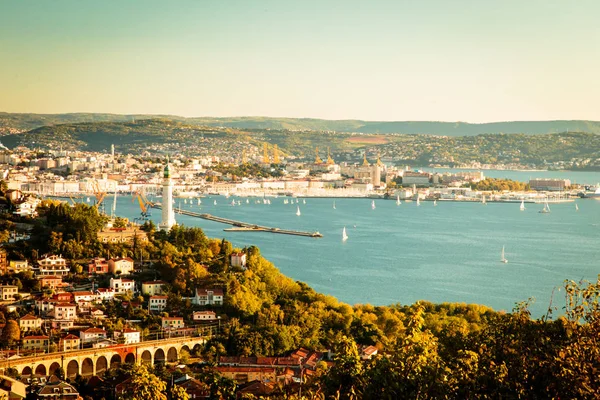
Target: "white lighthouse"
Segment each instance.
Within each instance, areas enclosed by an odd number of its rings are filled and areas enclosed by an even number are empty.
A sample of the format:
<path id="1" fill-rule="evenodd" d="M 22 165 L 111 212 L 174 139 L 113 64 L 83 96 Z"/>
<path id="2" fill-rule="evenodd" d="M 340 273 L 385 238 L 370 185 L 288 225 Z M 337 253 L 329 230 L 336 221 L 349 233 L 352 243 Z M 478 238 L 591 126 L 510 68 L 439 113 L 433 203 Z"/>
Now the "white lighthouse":
<path id="1" fill-rule="evenodd" d="M 176 224 L 173 207 L 173 202 L 172 198 L 173 194 L 173 184 L 171 180 L 169 164 L 168 157 L 167 162 L 164 168 L 163 184 L 162 199 L 162 220 L 158 228 L 165 231 L 169 231 L 175 223 Z"/>

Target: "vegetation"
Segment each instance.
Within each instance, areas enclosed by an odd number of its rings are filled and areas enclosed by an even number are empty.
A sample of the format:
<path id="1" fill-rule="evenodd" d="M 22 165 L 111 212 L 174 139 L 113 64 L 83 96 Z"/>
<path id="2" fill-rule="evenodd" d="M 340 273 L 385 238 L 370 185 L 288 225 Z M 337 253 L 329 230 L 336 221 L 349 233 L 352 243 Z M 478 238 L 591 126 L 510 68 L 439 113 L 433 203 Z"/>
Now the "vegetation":
<path id="1" fill-rule="evenodd" d="M 483 191 L 525 191 L 529 190 L 529 185 L 525 183 L 508 179 L 487 178 L 475 183 L 470 183 L 465 186 L 469 187 L 474 190 Z"/>
<path id="2" fill-rule="evenodd" d="M 326 149 L 330 148 L 333 158 L 358 161 L 365 150 L 372 159 L 378 155 L 398 163 L 416 166 L 443 165 L 455 166 L 477 162 L 484 164 L 512 164 L 534 167 L 563 162 L 562 168 L 597 168 L 600 155 L 600 123 L 575 121 L 559 122 L 483 124 L 479 125 L 436 123 L 364 123 L 369 134 L 359 133 L 362 121 L 348 121 L 340 126 L 348 129 L 326 129 L 327 124 L 311 124 L 316 120 L 301 120 L 298 124 L 278 123 L 274 125 L 248 122 L 245 118 L 239 124 L 233 120 L 159 118 L 124 121 L 115 118 L 120 122 L 83 122 L 41 126 L 24 133 L 5 135 L 1 142 L 10 148 L 35 142 L 40 147 L 102 151 L 107 151 L 113 143 L 119 151 L 140 154 L 150 150 L 175 151 L 190 155 L 218 155 L 241 160 L 243 151 L 256 158 L 260 156 L 263 144 L 268 143 L 270 149 L 276 143 L 283 154 L 311 160 L 315 159 L 315 146 L 321 149 L 321 158 L 326 158 Z M 246 177 L 252 172 L 262 176 L 259 172 L 242 168 L 236 172 L 222 164 L 217 171 Z M 308 128 L 298 129 L 304 122 Z"/>

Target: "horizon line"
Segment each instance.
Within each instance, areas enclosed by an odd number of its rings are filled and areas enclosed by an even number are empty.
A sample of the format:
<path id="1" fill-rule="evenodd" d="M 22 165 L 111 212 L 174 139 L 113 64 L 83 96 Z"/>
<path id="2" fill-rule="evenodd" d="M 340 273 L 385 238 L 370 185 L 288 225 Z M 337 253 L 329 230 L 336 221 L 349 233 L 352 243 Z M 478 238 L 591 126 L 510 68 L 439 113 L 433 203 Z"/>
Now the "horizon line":
<path id="1" fill-rule="evenodd" d="M 450 123 L 461 123 L 473 125 L 493 124 L 498 123 L 529 122 L 571 122 L 575 121 L 592 122 L 600 123 L 600 120 L 586 119 L 559 119 L 539 120 L 535 119 L 531 120 L 501 120 L 482 122 L 470 122 L 462 120 L 454 120 L 456 121 L 447 120 L 374 120 L 354 118 L 338 119 L 330 119 L 314 117 L 298 117 L 276 116 L 254 115 L 218 116 L 189 116 L 174 114 L 137 113 L 90 112 L 81 111 L 73 112 L 46 113 L 32 112 L 18 112 L 0 111 L 0 114 L 19 114 L 42 115 L 50 115 L 54 116 L 63 115 L 71 115 L 92 114 L 122 116 L 138 116 L 161 117 L 176 117 L 188 119 L 199 119 L 203 118 L 222 119 L 249 119 L 253 118 L 303 120 L 316 120 L 337 122 L 348 121 L 371 122 L 393 123 L 404 122 L 412 123 L 421 122 Z"/>

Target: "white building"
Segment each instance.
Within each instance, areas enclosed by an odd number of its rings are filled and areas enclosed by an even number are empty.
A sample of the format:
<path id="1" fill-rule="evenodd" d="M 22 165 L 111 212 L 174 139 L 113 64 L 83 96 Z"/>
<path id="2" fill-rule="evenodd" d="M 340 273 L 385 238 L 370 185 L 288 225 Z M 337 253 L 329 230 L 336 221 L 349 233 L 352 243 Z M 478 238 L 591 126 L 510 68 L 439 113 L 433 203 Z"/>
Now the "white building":
<path id="1" fill-rule="evenodd" d="M 76 304 L 66 303 L 57 303 L 54 307 L 54 318 L 57 320 L 75 320 L 77 317 L 76 308 Z"/>
<path id="2" fill-rule="evenodd" d="M 245 268 L 246 266 L 246 254 L 242 252 L 235 252 L 231 254 L 231 266 Z"/>
<path id="3" fill-rule="evenodd" d="M 215 321 L 218 319 L 215 312 L 213 311 L 195 311 L 193 314 L 193 320 L 196 321 Z"/>
<path id="4" fill-rule="evenodd" d="M 52 255 L 39 260 L 38 263 L 37 276 L 63 276 L 69 274 L 70 270 L 66 263 L 66 260 L 60 256 Z"/>
<path id="5" fill-rule="evenodd" d="M 14 296 L 18 294 L 18 287 L 13 285 L 0 285 L 0 300 L 6 301 L 9 300 L 14 300 Z"/>
<path id="6" fill-rule="evenodd" d="M 139 343 L 140 341 L 140 332 L 134 329 L 126 328 L 121 331 L 114 331 L 113 334 L 113 338 L 115 341 L 119 341 L 119 338 L 123 337 L 123 343 L 126 344 Z"/>
<path id="7" fill-rule="evenodd" d="M 115 292 L 116 293 L 114 289 L 110 288 L 98 288 L 96 291 L 97 300 L 101 302 L 104 301 L 109 301 L 113 299 L 114 299 Z"/>
<path id="8" fill-rule="evenodd" d="M 169 163 L 167 158 L 167 163 L 164 168 L 163 181 L 162 206 L 162 220 L 158 227 L 162 230 L 169 231 L 172 227 L 172 226 L 176 224 L 173 207 L 173 183 L 171 179 Z"/>
<path id="9" fill-rule="evenodd" d="M 97 341 L 103 340 L 107 338 L 107 333 L 105 330 L 98 328 L 89 328 L 84 331 L 80 331 L 80 339 L 83 344 L 90 343 L 99 342 Z"/>
<path id="10" fill-rule="evenodd" d="M 116 258 L 108 260 L 108 265 L 109 271 L 113 274 L 128 275 L 134 272 L 134 260 L 128 256 L 124 258 Z"/>
<path id="11" fill-rule="evenodd" d="M 123 293 L 128 291 L 133 292 L 134 290 L 134 281 L 130 279 L 116 278 L 111 278 L 110 281 L 110 288 L 114 290 L 115 293 Z"/>
<path id="12" fill-rule="evenodd" d="M 154 295 L 149 298 L 149 310 L 152 311 L 160 311 L 164 310 L 167 304 L 167 301 L 168 297 L 163 295 Z"/>
<path id="13" fill-rule="evenodd" d="M 192 299 L 192 303 L 198 305 L 223 305 L 223 289 L 196 289 L 195 297 Z"/>

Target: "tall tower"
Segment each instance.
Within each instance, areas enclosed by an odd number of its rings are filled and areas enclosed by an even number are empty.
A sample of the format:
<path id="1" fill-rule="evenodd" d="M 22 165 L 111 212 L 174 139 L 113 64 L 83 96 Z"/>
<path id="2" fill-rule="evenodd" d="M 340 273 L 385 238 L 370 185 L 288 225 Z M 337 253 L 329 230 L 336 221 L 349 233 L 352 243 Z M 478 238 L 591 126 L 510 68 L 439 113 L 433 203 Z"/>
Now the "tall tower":
<path id="1" fill-rule="evenodd" d="M 173 184 L 171 178 L 168 156 L 167 158 L 167 162 L 164 168 L 163 182 L 162 201 L 162 220 L 158 227 L 162 230 L 168 231 L 176 224 L 173 207 Z"/>
<path id="2" fill-rule="evenodd" d="M 315 149 L 316 158 L 315 156 L 315 164 L 322 164 L 322 160 L 319 156 L 319 151 L 317 146 Z"/>

